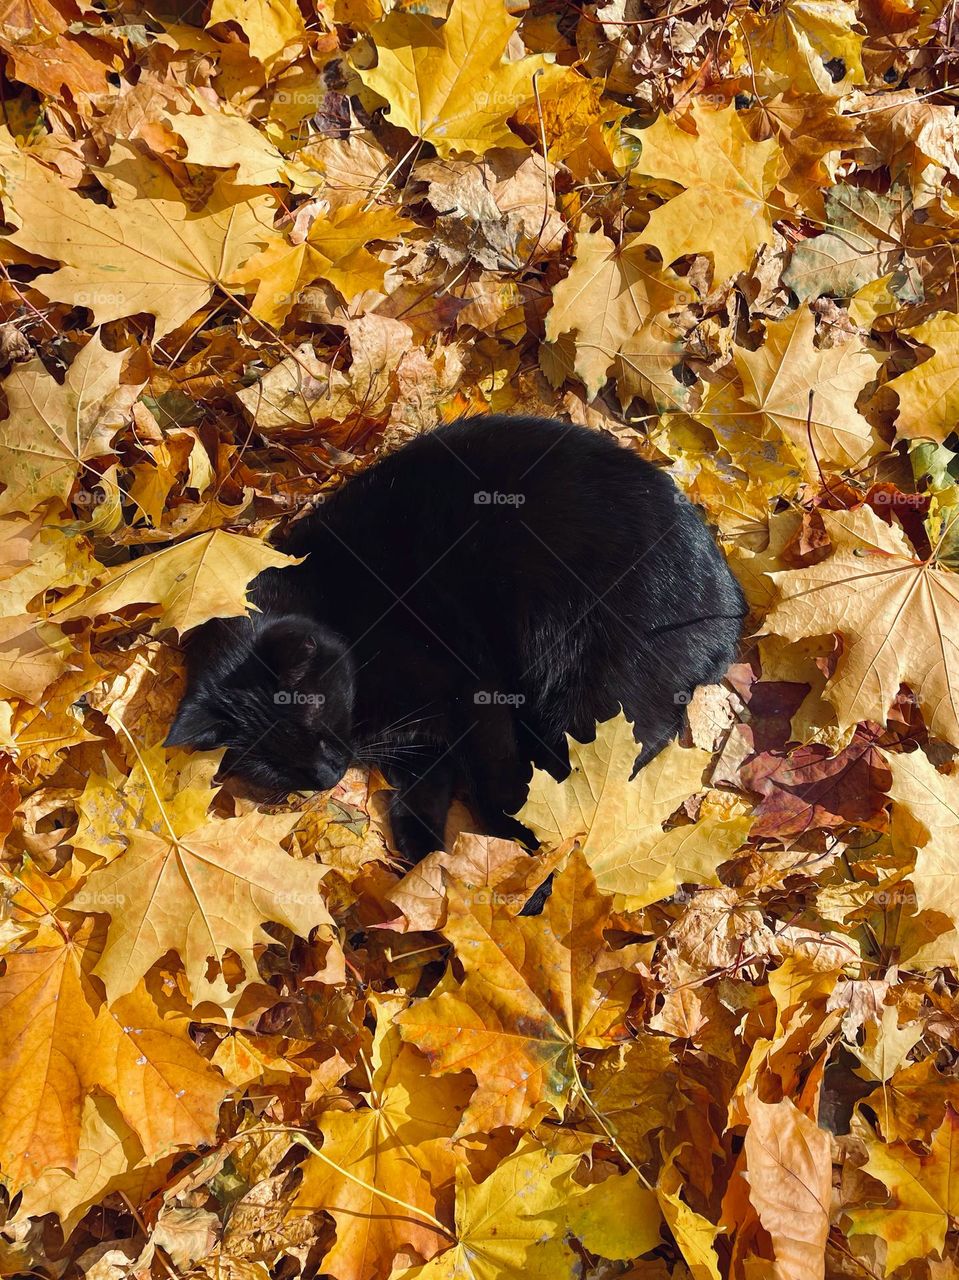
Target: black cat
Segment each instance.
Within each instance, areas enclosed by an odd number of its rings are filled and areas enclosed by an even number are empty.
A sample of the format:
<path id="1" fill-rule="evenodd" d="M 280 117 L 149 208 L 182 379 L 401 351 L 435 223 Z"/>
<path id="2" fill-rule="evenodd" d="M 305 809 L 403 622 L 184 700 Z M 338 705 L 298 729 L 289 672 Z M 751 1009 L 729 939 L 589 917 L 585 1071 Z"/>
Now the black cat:
<path id="1" fill-rule="evenodd" d="M 635 726 L 641 766 L 678 732 L 693 688 L 720 678 L 735 655 L 745 608 L 742 593 L 700 517 L 665 474 L 597 431 L 546 420 L 494 416 L 462 420 L 418 438 L 345 485 L 323 506 L 294 526 L 281 549 L 307 559 L 300 566 L 261 573 L 250 592 L 261 613 L 199 627 L 188 640 L 189 685 L 166 743 L 228 749 L 223 768 L 272 793 L 331 788 L 352 761 L 376 763 L 393 787 L 391 821 L 395 845 L 411 860 L 441 846 L 450 797 L 459 788 L 489 834 L 523 834 L 511 815 L 522 806 L 533 763 L 561 778 L 569 771 L 565 733 L 584 741 L 621 706 Z"/>

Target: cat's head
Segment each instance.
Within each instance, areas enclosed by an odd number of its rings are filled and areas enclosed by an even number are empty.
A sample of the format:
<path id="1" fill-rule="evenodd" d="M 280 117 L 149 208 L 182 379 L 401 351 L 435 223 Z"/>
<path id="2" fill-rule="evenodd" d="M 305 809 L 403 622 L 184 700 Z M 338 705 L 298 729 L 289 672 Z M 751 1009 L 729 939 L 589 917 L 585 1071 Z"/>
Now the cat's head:
<path id="1" fill-rule="evenodd" d="M 189 685 L 166 740 L 167 746 L 190 746 L 205 750 L 227 747 L 221 771 L 244 780 L 260 792 L 275 794 L 298 790 L 326 790 L 337 784 L 350 764 L 355 677 L 352 659 L 342 639 L 312 619 L 301 615 L 255 614 L 251 617 L 209 623 L 188 641 Z"/>

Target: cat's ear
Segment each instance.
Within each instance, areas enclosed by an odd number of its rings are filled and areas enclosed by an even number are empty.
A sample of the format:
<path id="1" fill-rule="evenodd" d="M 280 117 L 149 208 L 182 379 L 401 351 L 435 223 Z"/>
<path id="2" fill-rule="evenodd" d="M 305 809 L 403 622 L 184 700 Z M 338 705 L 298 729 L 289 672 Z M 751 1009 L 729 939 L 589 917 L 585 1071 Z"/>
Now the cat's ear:
<path id="1" fill-rule="evenodd" d="M 298 615 L 286 615 L 273 621 L 261 631 L 256 640 L 256 650 L 259 658 L 280 683 L 295 684 L 305 676 L 317 652 L 319 643 L 315 623 L 311 620 Z"/>
<path id="2" fill-rule="evenodd" d="M 163 745 L 167 747 L 180 746 L 189 746 L 199 750 L 210 750 L 227 745 L 223 739 L 224 725 L 196 694 L 188 694 L 181 703 Z"/>

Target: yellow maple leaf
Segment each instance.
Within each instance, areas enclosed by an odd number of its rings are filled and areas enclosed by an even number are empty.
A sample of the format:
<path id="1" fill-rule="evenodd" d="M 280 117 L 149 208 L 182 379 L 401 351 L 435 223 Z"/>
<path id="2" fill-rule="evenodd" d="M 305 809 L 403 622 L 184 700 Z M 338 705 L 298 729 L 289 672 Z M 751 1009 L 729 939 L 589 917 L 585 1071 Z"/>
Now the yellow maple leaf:
<path id="1" fill-rule="evenodd" d="M 509 15 L 504 0 L 453 0 L 444 23 L 424 14 L 396 9 L 369 30 L 377 52 L 377 65 L 372 68 L 356 67 L 360 80 L 389 103 L 389 120 L 434 145 L 440 157 L 468 150 L 481 155 L 494 146 L 521 146 L 520 139 L 508 129 L 507 118 L 521 105 L 534 100 L 534 74 L 541 72 L 540 91 L 562 81 L 576 79 L 571 71 L 548 63 L 540 54 L 509 62 L 502 57 L 519 21 Z"/>
<path id="2" fill-rule="evenodd" d="M 171 430 L 159 444 L 141 446 L 150 459 L 132 466 L 133 479 L 128 488 L 128 497 L 136 506 L 139 514 L 145 514 L 153 526 L 158 528 L 162 525 L 165 506 L 171 491 L 182 480 L 184 488 L 194 488 L 201 492 L 212 482 L 213 474 L 208 455 L 196 435 L 188 430 Z"/>
<path id="3" fill-rule="evenodd" d="M 131 769 L 125 775 L 105 756 L 105 773 L 92 769 L 77 803 L 78 825 L 70 844 L 76 849 L 85 849 L 100 858 L 116 856 L 123 851 L 132 835 L 138 830 L 159 833 L 170 823 L 177 834 L 181 835 L 201 825 L 217 790 L 210 785 L 219 763 L 222 752 L 188 752 L 179 748 L 167 748 L 157 744 L 141 750 Z"/>
<path id="4" fill-rule="evenodd" d="M 238 268 L 270 235 L 274 197 L 224 185 L 216 187 L 204 208 L 194 214 L 170 179 L 150 178 L 148 194 L 136 199 L 117 197 L 116 209 L 80 197 L 52 173 L 0 134 L 0 170 L 4 185 L 4 204 L 19 228 L 8 238 L 20 248 L 64 264 L 59 270 L 41 277 L 35 286 L 50 298 L 90 308 L 98 324 L 144 312 L 155 316 L 157 338 L 178 327 L 210 298 L 216 287 L 230 288 Z"/>
<path id="5" fill-rule="evenodd" d="M 956 842 L 959 837 L 959 777 L 939 772 L 922 751 L 891 754 L 887 758 L 892 774 L 891 796 L 893 800 L 892 835 L 895 846 L 908 858 L 915 852 L 915 869 L 910 875 L 919 909 L 933 909 L 948 916 L 959 927 L 959 865 L 955 857 Z"/>
<path id="6" fill-rule="evenodd" d="M 679 1086 L 679 1073 L 667 1037 L 643 1032 L 635 1039 L 606 1053 L 590 1074 L 589 1097 L 634 1163 L 643 1164 L 651 1158 L 649 1136 L 663 1127 L 676 1110 Z"/>
<path id="7" fill-rule="evenodd" d="M 451 879 L 476 889 L 488 888 L 492 900 L 511 905 L 517 912 L 560 861 L 564 861 L 570 849 L 562 847 L 551 856 L 542 852 L 531 864 L 527 851 L 521 845 L 509 840 L 466 833 L 457 836 L 452 852 L 437 851 L 428 855 L 413 867 L 390 893 L 390 901 L 404 913 L 407 928 L 422 931 L 442 928 L 447 906 L 445 886 Z"/>
<path id="8" fill-rule="evenodd" d="M 920 1154 L 904 1143 L 885 1144 L 867 1139 L 868 1161 L 862 1168 L 884 1185 L 889 1193 L 888 1204 L 874 1208 L 853 1207 L 846 1210 L 852 1220 L 848 1235 L 870 1234 L 881 1237 L 887 1244 L 886 1275 L 915 1258 L 925 1258 L 932 1254 L 942 1257 L 947 1231 L 959 1215 L 959 1116 L 951 1106 L 947 1106 L 944 1119 L 933 1136 L 929 1152 Z"/>
<path id="9" fill-rule="evenodd" d="M 107 1094 L 90 1094 L 84 1099 L 75 1173 L 71 1173 L 62 1168 L 50 1167 L 35 1181 L 28 1184 L 22 1191 L 21 1212 L 28 1216 L 57 1213 L 66 1240 L 89 1208 L 118 1190 L 137 1203 L 164 1181 L 174 1157 L 172 1154 L 158 1163 L 148 1163 L 134 1131 L 125 1121 L 113 1099 Z"/>
<path id="10" fill-rule="evenodd" d="M 5 614 L 19 614 L 28 610 L 35 597 L 50 589 L 67 590 L 86 584 L 99 566 L 86 539 L 77 537 L 75 525 L 57 523 L 45 514 L 40 517 L 29 518 L 15 517 L 0 521 L 0 580 L 4 596 Z M 9 403 L 10 390 L 6 388 Z"/>
<path id="11" fill-rule="evenodd" d="M 0 619 L 0 691 L 6 696 L 16 697 L 38 705 L 49 685 L 66 670 L 66 656 L 69 646 L 62 643 L 63 637 L 54 627 L 42 625 L 34 614 L 16 614 Z"/>
<path id="12" fill-rule="evenodd" d="M 873 1079 L 885 1082 L 903 1066 L 907 1055 L 922 1038 L 924 1031 L 922 1022 L 909 1022 L 903 1027 L 899 1027 L 899 1013 L 895 1004 L 884 1006 L 880 1019 L 865 1023 L 864 1032 L 864 1041 L 862 1045 L 851 1044 L 850 1049 L 863 1065 L 855 1071 L 865 1079 Z"/>
<path id="13" fill-rule="evenodd" d="M 603 1258 L 628 1261 L 659 1246 L 662 1215 L 655 1193 L 641 1184 L 636 1173 L 631 1171 L 622 1175 L 609 1177 L 589 1187 L 570 1200 L 568 1208 L 570 1229 L 583 1243 L 587 1249 Z"/>
<path id="14" fill-rule="evenodd" d="M 823 520 L 835 551 L 826 560 L 797 572 L 770 573 L 778 594 L 764 624 L 767 630 L 794 641 L 835 631 L 843 636 L 844 648 L 835 671 L 825 686 L 825 695 L 835 709 L 841 729 L 869 719 L 883 723 L 902 682 L 910 684 L 931 732 L 950 741 L 959 741 L 959 576 L 939 566 L 934 555 L 924 562 L 916 557 L 898 527 L 885 525 L 868 506 L 851 511 L 823 512 Z"/>
<path id="15" fill-rule="evenodd" d="M 336 1242 L 324 1259 L 324 1269 L 342 1280 L 368 1280 L 385 1272 L 398 1250 L 410 1246 L 426 1259 L 448 1244 L 448 1234 L 436 1228 L 436 1192 L 452 1178 L 455 1165 L 451 1140 L 470 1089 L 461 1078 L 439 1081 L 431 1077 L 419 1052 L 402 1042 L 393 1021 L 400 1003 L 394 999 L 374 999 L 377 1020 L 371 1059 L 372 1073 L 365 1106 L 353 1111 L 328 1111 L 318 1124 L 323 1135 L 322 1154 L 308 1157 L 295 1201 L 295 1213 L 329 1212 L 336 1223 Z"/>
<path id="16" fill-rule="evenodd" d="M 235 954 L 248 980 L 256 974 L 254 944 L 271 941 L 262 928 L 263 921 L 279 922 L 305 938 L 316 925 L 334 931 L 319 886 L 327 869 L 312 861 L 292 859 L 277 843 L 296 825 L 296 815 L 264 815 L 254 812 L 235 819 L 212 820 L 180 837 L 168 823 L 164 834 L 136 830 L 130 838 L 128 848 L 106 866 L 92 872 L 65 905 L 105 911 L 112 917 L 103 954 L 95 969 L 111 1002 L 129 990 L 167 950 L 175 950 L 183 961 L 194 1003 L 210 1001 L 229 1011 L 242 994 L 242 986 L 228 986 L 223 968 L 228 950 Z M 211 977 L 207 965 L 212 957 L 218 971 Z"/>
<path id="17" fill-rule="evenodd" d="M 62 385 L 50 376 L 39 357 L 16 366 L 2 383 L 9 411 L 7 419 L 0 425 L 0 474 L 7 488 L 0 495 L 0 513 L 19 511 L 28 513 L 53 496 L 65 504 L 79 472 L 89 460 L 110 453 L 112 438 L 129 419 L 130 411 L 144 384 L 121 383 L 120 375 L 127 353 L 106 350 L 97 332 L 75 358 Z"/>
<path id="18" fill-rule="evenodd" d="M 742 29 L 745 36 L 740 59 L 743 69 L 751 66 L 758 92 L 769 96 L 789 90 L 794 94 L 820 94 L 838 98 L 852 86 L 866 83 L 861 54 L 865 35 L 855 33 L 859 15 L 856 6 L 848 0 L 787 0 L 770 14 L 748 11 L 743 14 Z M 846 72 L 835 80 L 826 64 L 840 58 Z"/>
<path id="19" fill-rule="evenodd" d="M 360 30 L 364 30 L 381 18 L 383 14 L 383 8 L 381 0 L 333 0 L 333 7 L 336 22 L 348 25 Z"/>
<path id="20" fill-rule="evenodd" d="M 77 106 L 81 119 L 89 120 L 92 102 L 106 101 L 114 90 L 108 77 L 123 66 L 116 46 L 87 34 L 84 40 L 77 40 L 68 15 L 47 0 L 28 0 L 27 3 L 7 5 L 0 14 L 0 46 L 9 61 L 12 75 L 19 81 L 56 100 L 66 89 Z"/>
<path id="21" fill-rule="evenodd" d="M 768 540 L 767 519 L 773 501 L 795 491 L 803 471 L 788 449 L 782 448 L 781 434 L 741 399 L 734 384 L 713 382 L 704 388 L 704 404 L 689 415 L 682 413 L 669 414 L 650 424 L 649 437 L 654 446 L 675 462 L 672 473 L 689 499 L 702 506 L 727 539 L 733 540 L 729 549 L 732 554 Z"/>
<path id="22" fill-rule="evenodd" d="M 433 1259 L 419 1273 L 420 1280 L 502 1280 L 506 1276 L 523 1276 L 533 1280 L 553 1280 L 574 1275 L 575 1256 L 565 1238 L 570 1196 L 583 1191 L 570 1179 L 579 1157 L 551 1153 L 527 1136 L 514 1153 L 504 1158 L 482 1182 L 476 1184 L 463 1164 L 457 1170 L 456 1193 L 456 1245 Z M 588 1205 L 581 1206 L 581 1226 L 589 1232 L 595 1223 L 588 1218 Z"/>
<path id="23" fill-rule="evenodd" d="M 491 901 L 489 891 L 451 890 L 447 921 L 443 928 L 467 974 L 462 982 L 413 1004 L 397 1018 L 403 1035 L 428 1054 L 434 1073 L 471 1070 L 478 1085 L 462 1122 L 463 1133 L 485 1131 L 503 1124 L 522 1125 L 551 1110 L 562 1115 L 566 1098 L 576 1078 L 575 1055 L 577 1048 L 609 1046 L 622 1037 L 624 1014 L 638 978 L 621 972 L 602 935 L 609 908 L 581 855 L 576 853 L 556 880 L 542 918 L 517 917 Z"/>
<path id="24" fill-rule="evenodd" d="M 682 1198 L 684 1179 L 682 1172 L 676 1163 L 678 1152 L 674 1150 L 666 1161 L 657 1180 L 656 1193 L 665 1220 L 673 1235 L 694 1280 L 721 1280 L 714 1243 L 718 1230 L 717 1226 L 691 1208 Z"/>
<path id="25" fill-rule="evenodd" d="M 247 613 L 246 586 L 261 571 L 300 562 L 274 550 L 263 542 L 216 529 L 105 572 L 103 583 L 76 604 L 57 614 L 57 622 L 109 613 L 134 604 L 161 604 L 160 625 L 183 632 L 213 618 L 239 616 Z"/>
<path id="26" fill-rule="evenodd" d="M 671 373 L 683 354 L 679 336 L 665 313 L 691 299 L 693 292 L 681 279 L 657 263 L 643 233 L 626 237 L 618 247 L 602 232 L 583 232 L 576 236 L 573 263 L 568 275 L 553 290 L 552 306 L 546 318 L 546 340 L 557 343 L 566 333 L 574 335 L 576 352 L 573 369 L 592 399 L 601 389 L 611 369 L 615 371 L 623 404 L 640 394 L 665 408 L 676 409 L 686 397 L 686 389 Z"/>
<path id="27" fill-rule="evenodd" d="M 900 332 L 926 346 L 934 348 L 933 355 L 897 377 L 890 379 L 888 386 L 899 396 L 899 412 L 896 422 L 898 435 L 908 438 L 926 438 L 941 443 L 954 431 L 959 408 L 959 379 L 956 372 L 959 355 L 959 317 L 941 312 L 924 323 Z"/>
<path id="28" fill-rule="evenodd" d="M 572 774 L 560 784 L 546 772 L 535 769 L 526 804 L 517 816 L 541 840 L 552 846 L 579 837 L 582 849 L 602 891 L 622 894 L 631 909 L 668 897 L 680 883 L 718 883 L 714 869 L 742 845 L 749 827 L 748 819 L 707 819 L 664 832 L 662 823 L 700 788 L 709 753 L 698 749 L 685 749 L 672 742 L 630 780 L 638 749 L 630 724 L 622 714 L 598 726 L 595 741 L 584 744 L 568 738 Z"/>
<path id="29" fill-rule="evenodd" d="M 954 1078 L 939 1071 L 934 1056 L 917 1062 L 909 1062 L 885 1080 L 871 1093 L 862 1098 L 860 1105 L 873 1111 L 885 1140 L 906 1143 L 930 1140 L 934 1129 L 941 1123 L 947 1103 L 956 1099 Z M 954 952 L 948 963 L 950 968 L 954 962 Z"/>
<path id="30" fill-rule="evenodd" d="M 246 35 L 251 55 L 267 67 L 285 56 L 285 61 L 292 61 L 308 38 L 305 23 L 295 0 L 213 0 L 207 26 L 234 20 Z"/>
<path id="31" fill-rule="evenodd" d="M 855 399 L 877 372 L 879 360 L 856 341 L 818 350 L 814 348 L 815 319 L 805 305 L 781 321 L 766 321 L 766 341 L 753 351 L 737 347 L 732 351 L 744 385 L 744 400 L 781 434 L 812 476 L 818 474 L 817 463 L 847 468 L 860 465 L 880 444 L 869 422 L 856 410 Z"/>
<path id="32" fill-rule="evenodd" d="M 250 121 L 222 110 L 203 109 L 204 104 L 199 99 L 200 113 L 174 112 L 165 116 L 165 121 L 186 145 L 186 163 L 228 169 L 236 167 L 235 181 L 241 185 L 257 186 L 280 182 L 285 174 L 286 160 L 263 133 Z"/>
<path id="33" fill-rule="evenodd" d="M 695 105 L 690 113 L 697 129 L 695 134 L 682 129 L 666 114 L 642 132 L 625 130 L 642 141 L 642 154 L 637 166 L 637 172 L 677 183 L 687 189 L 651 214 L 642 238 L 659 249 L 667 265 L 686 254 L 711 253 L 716 285 L 735 273 L 748 269 L 759 246 L 772 242 L 772 222 L 777 213 L 768 202 L 776 184 L 784 158 L 775 138 L 756 144 L 749 136 L 733 106 L 719 112 Z"/>
<path id="34" fill-rule="evenodd" d="M 319 278 L 326 279 L 337 288 L 348 301 L 365 290 L 376 290 L 382 287 L 388 265 L 369 252 L 365 245 L 375 240 L 394 240 L 415 225 L 391 208 L 383 206 L 365 212 L 359 203 L 339 207 L 314 220 L 304 241 L 291 245 L 284 237 L 274 237 L 262 251 L 249 260 L 236 278 L 244 283 L 259 282 L 252 308 L 254 314 L 274 325 L 280 325 L 295 303 L 302 288 Z"/>
<path id="35" fill-rule="evenodd" d="M 606 96 L 606 86 L 602 78 L 577 77 L 556 85 L 552 91 L 540 94 L 539 108 L 535 102 L 520 107 L 515 113 L 517 122 L 538 133 L 540 128 L 540 116 L 547 141 L 549 159 L 553 161 L 565 160 L 578 148 L 582 146 L 594 127 L 619 121 L 629 112 Z"/>

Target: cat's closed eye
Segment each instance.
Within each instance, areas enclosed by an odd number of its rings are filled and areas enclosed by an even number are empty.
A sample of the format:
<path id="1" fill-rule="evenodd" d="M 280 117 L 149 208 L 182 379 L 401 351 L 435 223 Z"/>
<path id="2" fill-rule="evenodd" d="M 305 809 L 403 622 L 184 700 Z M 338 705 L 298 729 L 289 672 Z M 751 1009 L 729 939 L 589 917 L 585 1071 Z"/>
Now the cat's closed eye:
<path id="1" fill-rule="evenodd" d="M 221 771 L 225 776 L 237 779 L 241 790 L 248 790 L 255 796 L 259 793 L 263 798 L 278 799 L 292 792 L 326 790 L 333 788 L 341 779 L 349 764 L 348 756 L 335 757 L 332 752 L 321 758 L 319 754 L 311 761 L 300 763 L 269 757 L 259 751 L 234 749 L 225 753 Z"/>

